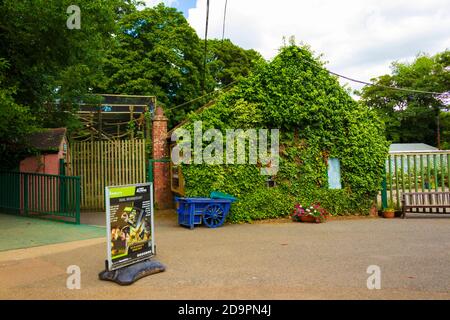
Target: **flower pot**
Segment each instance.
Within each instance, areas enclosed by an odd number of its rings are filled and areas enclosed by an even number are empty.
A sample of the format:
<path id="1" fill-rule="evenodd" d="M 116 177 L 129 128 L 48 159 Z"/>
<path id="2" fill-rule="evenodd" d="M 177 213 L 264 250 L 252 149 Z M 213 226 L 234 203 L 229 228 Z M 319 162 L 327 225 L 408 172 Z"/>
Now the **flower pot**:
<path id="1" fill-rule="evenodd" d="M 303 216 L 302 215 L 300 219 L 302 222 L 317 223 L 321 221 L 317 218 L 313 216 L 307 215 Z"/>
<path id="2" fill-rule="evenodd" d="M 395 212 L 394 210 L 391 210 L 387 211 L 383 211 L 383 217 L 386 218 L 394 218 L 395 216 Z"/>

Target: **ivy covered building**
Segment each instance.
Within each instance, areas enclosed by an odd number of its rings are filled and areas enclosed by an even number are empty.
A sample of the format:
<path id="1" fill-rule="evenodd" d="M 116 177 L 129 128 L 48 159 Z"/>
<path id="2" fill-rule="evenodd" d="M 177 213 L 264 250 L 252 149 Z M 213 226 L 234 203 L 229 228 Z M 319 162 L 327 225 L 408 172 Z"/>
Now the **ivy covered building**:
<path id="1" fill-rule="evenodd" d="M 187 196 L 208 196 L 211 191 L 222 191 L 240 198 L 232 207 L 231 221 L 237 222 L 285 216 L 291 213 L 295 204 L 318 202 L 333 215 L 355 214 L 367 214 L 380 187 L 384 165 L 388 151 L 388 144 L 384 136 L 384 125 L 373 111 L 353 100 L 348 91 L 341 87 L 336 77 L 330 75 L 321 62 L 305 47 L 290 46 L 282 49 L 272 61 L 260 65 L 257 72 L 242 80 L 231 90 L 224 94 L 214 103 L 191 115 L 181 127 L 193 132 L 193 123 L 201 120 L 204 130 L 215 128 L 224 132 L 228 129 L 279 129 L 279 168 L 276 174 L 270 177 L 260 174 L 260 164 L 209 165 L 205 164 L 185 164 L 171 169 L 173 190 Z"/>

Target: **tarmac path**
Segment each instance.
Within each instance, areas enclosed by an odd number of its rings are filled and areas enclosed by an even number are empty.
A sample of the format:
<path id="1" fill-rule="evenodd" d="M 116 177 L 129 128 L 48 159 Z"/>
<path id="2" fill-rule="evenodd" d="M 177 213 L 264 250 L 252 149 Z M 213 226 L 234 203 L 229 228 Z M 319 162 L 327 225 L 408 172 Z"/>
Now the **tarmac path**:
<path id="1" fill-rule="evenodd" d="M 101 238 L 0 252 L 0 299 L 6 299 L 450 299 L 450 216 L 432 217 L 411 217 L 404 220 L 398 219 L 367 218 L 334 220 L 321 224 L 296 223 L 286 220 L 249 224 L 233 225 L 229 224 L 217 229 L 200 227 L 190 230 L 178 226 L 173 211 L 156 214 L 155 232 L 157 247 L 156 259 L 166 265 L 167 271 L 141 279 L 131 286 L 122 287 L 114 283 L 98 280 L 98 273 L 103 269 L 106 252 L 105 238 Z M 67 275 L 66 270 L 69 265 L 78 265 L 81 269 L 81 289 L 69 290 L 66 286 Z M 381 289 L 368 290 L 367 285 L 367 268 L 371 265 L 379 266 L 381 271 Z"/>

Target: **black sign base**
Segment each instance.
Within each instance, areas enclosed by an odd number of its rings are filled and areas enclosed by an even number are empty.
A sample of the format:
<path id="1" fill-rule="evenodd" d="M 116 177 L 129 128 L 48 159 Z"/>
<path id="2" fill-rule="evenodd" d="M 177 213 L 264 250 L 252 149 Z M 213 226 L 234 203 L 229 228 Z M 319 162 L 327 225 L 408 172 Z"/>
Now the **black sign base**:
<path id="1" fill-rule="evenodd" d="M 131 285 L 136 281 L 146 276 L 165 271 L 165 266 L 158 261 L 149 259 L 115 270 L 111 271 L 105 270 L 99 273 L 99 279 L 101 280 L 112 281 L 117 283 L 120 285 Z"/>

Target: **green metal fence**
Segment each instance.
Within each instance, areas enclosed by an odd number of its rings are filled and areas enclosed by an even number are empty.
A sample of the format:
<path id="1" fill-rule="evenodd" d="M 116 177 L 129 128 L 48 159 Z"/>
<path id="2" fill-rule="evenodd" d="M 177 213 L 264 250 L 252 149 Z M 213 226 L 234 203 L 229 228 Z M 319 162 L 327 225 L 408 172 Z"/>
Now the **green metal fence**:
<path id="1" fill-rule="evenodd" d="M 13 172 L 4 172 L 0 171 L 0 212 L 18 214 L 30 216 L 44 216 L 78 224 L 80 223 L 80 178 L 72 176 L 55 175 L 31 173 Z"/>
<path id="2" fill-rule="evenodd" d="M 417 192 L 450 191 L 450 181 L 449 177 L 450 167 L 450 151 L 439 151 L 437 152 L 403 153 L 390 153 L 386 162 L 386 171 L 381 192 L 382 207 L 384 208 L 392 206 L 397 209 L 401 209 L 401 200 L 403 192 Z"/>

